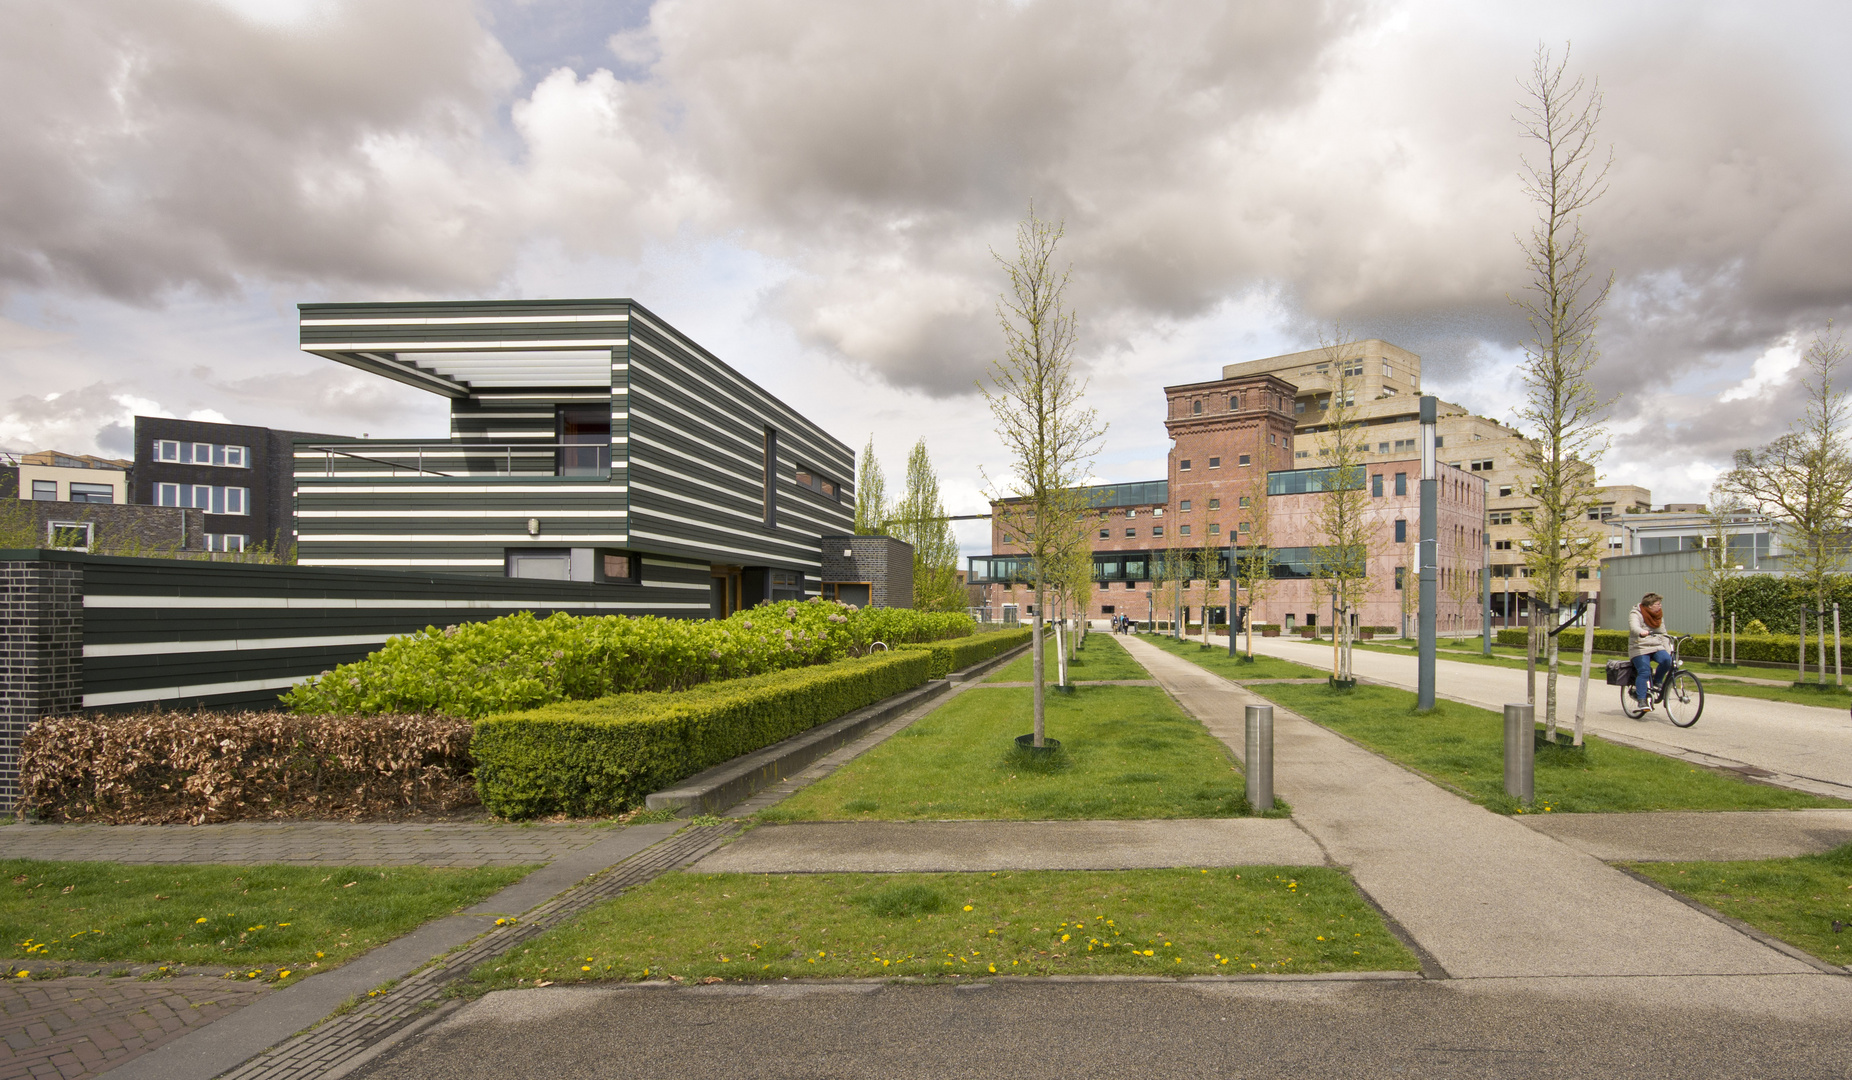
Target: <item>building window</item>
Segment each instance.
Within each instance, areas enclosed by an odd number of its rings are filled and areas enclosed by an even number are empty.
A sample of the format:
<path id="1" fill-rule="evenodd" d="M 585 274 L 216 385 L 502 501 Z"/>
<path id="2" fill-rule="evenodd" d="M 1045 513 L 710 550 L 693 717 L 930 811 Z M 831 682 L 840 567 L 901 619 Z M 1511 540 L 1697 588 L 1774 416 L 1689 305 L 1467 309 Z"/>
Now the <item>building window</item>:
<path id="1" fill-rule="evenodd" d="M 1007 534 L 1002 536 L 1002 543 L 1007 545 L 1016 543 L 1014 537 Z"/>
<path id="2" fill-rule="evenodd" d="M 1510 511 L 1494 511 L 1489 514 L 1489 524 L 1494 525 L 1509 525 L 1513 523 L 1513 513 Z"/>
<path id="3" fill-rule="evenodd" d="M 1471 461 L 1469 467 L 1472 472 L 1492 471 L 1494 468 L 1494 459 L 1481 459 Z"/>
<path id="4" fill-rule="evenodd" d="M 204 533 L 206 550 L 222 552 L 241 552 L 246 549 L 248 538 L 247 534 Z"/>
<path id="5" fill-rule="evenodd" d="M 1293 411 L 1296 414 L 1302 414 L 1306 411 L 1307 401 L 1304 399 L 1295 399 Z"/>
<path id="6" fill-rule="evenodd" d="M 187 442 L 171 440 L 156 440 L 153 445 L 154 460 L 187 464 L 245 468 L 250 467 L 250 450 L 245 446 Z"/>
<path id="7" fill-rule="evenodd" d="M 1134 537 L 1138 534 L 1136 528 L 1125 528 L 1124 533 L 1125 537 L 1130 538 Z"/>
<path id="8" fill-rule="evenodd" d="M 155 484 L 156 505 L 172 507 L 193 508 L 217 515 L 247 515 L 249 511 L 248 488 L 165 483 Z"/>
<path id="9" fill-rule="evenodd" d="M 1100 529 L 1098 534 L 1100 539 L 1110 539 L 1110 529 Z"/>
<path id="10" fill-rule="evenodd" d="M 1394 440 L 1393 452 L 1413 452 L 1416 448 L 1416 438 Z"/>
<path id="11" fill-rule="evenodd" d="M 1219 527 L 1219 523 L 1210 523 L 1208 529 L 1210 535 L 1218 535 L 1220 531 Z"/>
<path id="12" fill-rule="evenodd" d="M 1406 568 L 1402 566 L 1396 566 L 1394 569 L 1394 589 L 1399 591 L 1404 589 L 1405 575 Z"/>
<path id="13" fill-rule="evenodd" d="M 1238 506 L 1242 508 L 1246 508 L 1250 506 L 1250 497 L 1246 496 L 1241 496 L 1238 500 Z"/>
<path id="14" fill-rule="evenodd" d="M 838 484 L 826 478 L 807 466 L 798 465 L 794 474 L 794 479 L 796 486 L 815 492 L 832 501 L 840 501 L 839 497 L 840 489 Z"/>
<path id="15" fill-rule="evenodd" d="M 1239 523 L 1238 528 L 1239 532 L 1246 533 L 1251 530 L 1251 522 L 1245 521 Z"/>
<path id="16" fill-rule="evenodd" d="M 1371 483 L 1371 489 L 1372 497 L 1383 497 L 1384 491 L 1383 474 L 1372 474 Z"/>
<path id="17" fill-rule="evenodd" d="M 1179 463 L 1179 471 L 1190 471 L 1191 467 L 1191 459 L 1181 459 Z"/>
<path id="18" fill-rule="evenodd" d="M 1128 508 L 1125 512 L 1125 516 L 1128 518 L 1136 517 L 1138 513 L 1137 508 Z"/>
<path id="19" fill-rule="evenodd" d="M 1250 467 L 1251 463 L 1250 455 L 1243 454 L 1238 456 L 1238 467 Z"/>
<path id="20" fill-rule="evenodd" d="M 1209 468 L 1213 469 L 1217 469 L 1221 467 L 1221 460 L 1219 456 L 1214 456 L 1209 459 Z"/>
<path id="21" fill-rule="evenodd" d="M 1407 474 L 1403 472 L 1394 473 L 1394 494 L 1398 496 L 1406 496 L 1408 492 L 1407 478 Z"/>
<path id="22" fill-rule="evenodd" d="M 1160 506 L 1158 507 L 1153 507 L 1150 512 L 1151 516 L 1155 517 L 1159 517 L 1163 516 L 1165 508 Z"/>
<path id="23" fill-rule="evenodd" d="M 1499 497 L 1510 497 L 1513 493 L 1513 485 L 1501 485 L 1498 489 L 1498 493 Z"/>
<path id="24" fill-rule="evenodd" d="M 1239 396 L 1230 396 L 1228 407 L 1230 411 L 1238 411 L 1241 407 L 1241 400 Z"/>
<path id="25" fill-rule="evenodd" d="M 1192 414 L 1202 414 L 1202 401 L 1199 399 L 1192 402 Z"/>
<path id="26" fill-rule="evenodd" d="M 1209 510 L 1215 510 L 1220 509 L 1220 499 L 1212 497 L 1209 501 L 1208 506 Z"/>
<path id="27" fill-rule="evenodd" d="M 638 584 L 641 579 L 641 559 L 635 553 L 619 551 L 600 551 L 596 567 L 596 581 L 613 584 Z M 770 572 L 772 577 L 771 586 L 775 595 L 782 587 L 779 581 L 797 576 L 791 572 L 774 570 Z"/>
<path id="28" fill-rule="evenodd" d="M 1407 539 L 1407 523 L 1406 519 L 1396 519 L 1394 522 L 1394 541 L 1397 543 L 1406 543 Z"/>
<path id="29" fill-rule="evenodd" d="M 1295 451 L 1294 455 L 1295 459 L 1302 459 L 1310 456 L 1309 451 L 1301 450 Z"/>
<path id="30" fill-rule="evenodd" d="M 1178 532 L 1180 536 L 1187 536 L 1191 535 L 1191 526 L 1187 524 L 1183 524 L 1179 528 Z"/>
<path id="31" fill-rule="evenodd" d="M 1386 454 L 1390 452 L 1390 443 L 1386 442 L 1379 442 L 1377 452 Z"/>
<path id="32" fill-rule="evenodd" d="M 47 545 L 55 549 L 89 551 L 93 542 L 93 522 L 48 521 L 47 526 Z"/>
<path id="33" fill-rule="evenodd" d="M 1382 373 L 1385 378 L 1393 378 L 1394 376 L 1393 368 L 1388 362 L 1384 362 L 1382 366 Z"/>
<path id="34" fill-rule="evenodd" d="M 1160 538 L 1164 536 L 1164 527 L 1160 525 L 1152 527 L 1152 536 L 1155 537 Z"/>
<path id="35" fill-rule="evenodd" d="M 70 482 L 70 502 L 110 504 L 114 502 L 114 490 L 111 485 L 90 483 Z"/>
<path id="36" fill-rule="evenodd" d="M 1435 441 L 1436 448 L 1440 448 L 1444 446 L 1444 436 L 1437 435 Z"/>
<path id="37" fill-rule="evenodd" d="M 1512 541 L 1508 539 L 1502 539 L 1493 541 L 1493 546 L 1495 550 L 1512 550 Z"/>
<path id="38" fill-rule="evenodd" d="M 763 436 L 762 486 L 763 490 L 762 498 L 763 524 L 768 527 L 776 527 L 776 487 L 775 480 L 777 469 L 777 433 L 775 429 L 766 426 Z"/>
<path id="39" fill-rule="evenodd" d="M 1192 508 L 1192 500 L 1186 500 L 1181 500 L 1179 506 L 1179 512 L 1189 512 Z"/>
<path id="40" fill-rule="evenodd" d="M 570 551 L 566 549 L 530 549 L 508 551 L 505 556 L 505 573 L 507 577 L 514 578 L 566 581 L 571 579 L 571 560 Z"/>
<path id="41" fill-rule="evenodd" d="M 58 501 L 57 481 L 35 480 L 32 483 L 32 501 Z"/>
<path id="42" fill-rule="evenodd" d="M 1363 375 L 1363 361 L 1360 359 L 1352 361 L 1346 361 L 1343 368 L 1342 375 L 1346 377 L 1354 377 Z"/>

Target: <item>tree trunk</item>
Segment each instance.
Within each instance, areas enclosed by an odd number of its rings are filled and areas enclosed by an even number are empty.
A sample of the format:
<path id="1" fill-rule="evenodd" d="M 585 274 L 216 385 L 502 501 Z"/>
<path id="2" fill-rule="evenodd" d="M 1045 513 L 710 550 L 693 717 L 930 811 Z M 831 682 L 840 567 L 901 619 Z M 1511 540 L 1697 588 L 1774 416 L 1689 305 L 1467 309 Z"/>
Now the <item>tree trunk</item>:
<path id="1" fill-rule="evenodd" d="M 1044 695 L 1045 659 L 1043 643 L 1043 585 L 1038 581 L 1034 589 L 1035 609 L 1032 626 L 1033 710 L 1033 745 L 1039 748 L 1044 745 L 1045 729 L 1045 704 Z"/>
<path id="2" fill-rule="evenodd" d="M 1546 736 L 1553 742 L 1557 726 L 1558 674 L 1558 636 L 1549 636 L 1547 645 L 1545 714 L 1546 728 Z"/>

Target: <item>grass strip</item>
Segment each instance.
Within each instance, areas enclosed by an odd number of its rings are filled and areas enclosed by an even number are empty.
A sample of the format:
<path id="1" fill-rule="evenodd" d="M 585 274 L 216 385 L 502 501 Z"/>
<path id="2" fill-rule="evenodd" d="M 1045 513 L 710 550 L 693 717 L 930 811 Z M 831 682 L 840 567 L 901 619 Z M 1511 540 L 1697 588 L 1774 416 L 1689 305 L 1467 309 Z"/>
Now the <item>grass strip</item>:
<path id="1" fill-rule="evenodd" d="M 1140 640 L 1152 644 L 1173 654 L 1191 660 L 1206 669 L 1235 682 L 1258 679 L 1293 679 L 1300 678 L 1323 679 L 1329 676 L 1328 670 L 1256 653 L 1251 661 L 1243 654 L 1230 659 L 1224 646 L 1203 647 L 1200 642 L 1179 641 L 1167 635 L 1140 635 Z"/>
<path id="2" fill-rule="evenodd" d="M 1047 693 L 1046 732 L 1063 745 L 1045 761 L 1019 751 L 1013 737 L 1033 730 L 1031 688 L 972 688 L 860 757 L 759 815 L 767 821 L 992 819 L 999 820 L 1204 818 L 1245 816 L 1245 782 L 1226 747 L 1157 687 L 1082 685 L 1071 694 Z"/>
<path id="3" fill-rule="evenodd" d="M 1743 678 L 1780 678 L 1785 674 L 1778 669 L 1747 668 L 1737 665 L 1720 665 L 1687 659 L 1684 666 L 1704 679 L 1705 694 L 1749 698 L 1840 709 L 1852 709 L 1852 690 L 1830 682 L 1823 686 L 1768 686 L 1739 680 Z M 1522 670 L 1527 666 L 1522 648 L 1495 645 L 1493 657 L 1484 657 L 1476 644 L 1470 650 L 1452 651 L 1443 642 L 1436 652 L 1439 659 Z M 1411 657 L 1416 652 L 1415 645 L 1359 643 L 1357 649 Z M 1592 686 L 1605 686 L 1604 666 L 1607 660 L 1618 658 L 1613 654 L 1595 653 L 1591 669 Z M 1573 655 L 1564 654 L 1558 670 L 1562 674 L 1580 677 L 1579 638 Z M 1540 676 L 1546 669 L 1540 662 L 1538 669 Z M 1612 695 L 1618 692 L 1611 689 L 1604 691 Z"/>
<path id="4" fill-rule="evenodd" d="M 1253 691 L 1351 739 L 1498 813 L 1524 813 L 1524 808 L 1503 791 L 1503 719 L 1500 713 L 1443 700 L 1428 714 L 1415 710 L 1416 694 L 1391 687 L 1361 685 L 1348 691 L 1322 686 L 1275 684 L 1255 687 Z M 1736 810 L 1844 807 L 1843 801 L 1737 779 L 1663 756 L 1586 736 L 1584 747 L 1574 748 L 1564 743 L 1539 745 L 1535 760 L 1533 812 L 1588 813 L 1675 810 Z"/>
<path id="5" fill-rule="evenodd" d="M 1852 843 L 1822 854 L 1751 861 L 1715 862 L 1711 861 L 1626 863 L 1627 867 L 1699 902 L 1742 921 L 1830 963 L 1843 966 L 1852 965 Z"/>
<path id="6" fill-rule="evenodd" d="M 1118 679 L 1147 679 L 1151 676 L 1110 634 L 1096 631 L 1088 634 L 1070 667 L 1070 680 L 1075 681 Z M 985 682 L 1027 682 L 1033 680 L 1032 654 L 1026 653 L 986 679 Z M 1052 629 L 1045 631 L 1044 657 L 1045 661 L 1044 679 L 1051 685 L 1056 681 L 1058 670 Z"/>
<path id="7" fill-rule="evenodd" d="M 808 977 L 986 977 L 993 974 L 1197 975 L 1418 969 L 1417 960 L 1395 939 L 1343 871 L 1324 867 L 1261 867 L 1207 870 L 1021 871 L 995 873 L 737 875 L 669 874 L 594 908 L 575 921 L 538 937 L 522 953 L 485 962 L 471 975 L 478 988 L 647 978 L 757 980 Z"/>
<path id="8" fill-rule="evenodd" d="M 53 963 L 171 963 L 206 966 L 282 965 L 298 976 L 331 967 L 439 917 L 470 906 L 529 873 L 534 866 L 443 869 L 420 867 L 308 867 L 285 865 L 141 865 L 0 859 L 0 948 L 11 960 L 13 977 Z"/>

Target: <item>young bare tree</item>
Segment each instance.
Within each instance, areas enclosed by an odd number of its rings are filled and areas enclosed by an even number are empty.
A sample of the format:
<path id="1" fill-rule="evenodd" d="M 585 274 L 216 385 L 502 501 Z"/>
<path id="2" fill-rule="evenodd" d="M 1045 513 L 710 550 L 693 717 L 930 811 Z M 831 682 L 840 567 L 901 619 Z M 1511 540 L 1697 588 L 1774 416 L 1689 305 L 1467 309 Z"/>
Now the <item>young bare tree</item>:
<path id="1" fill-rule="evenodd" d="M 887 532 L 913 546 L 913 605 L 917 610 L 938 611 L 964 610 L 964 591 L 958 580 L 958 547 L 943 501 L 924 438 L 919 439 L 909 455 L 905 488 L 901 499 L 887 510 Z"/>
<path id="2" fill-rule="evenodd" d="M 1453 622 L 1453 636 L 1457 639 L 1464 638 L 1467 628 L 1467 613 L 1475 607 L 1480 596 L 1479 577 L 1481 560 L 1478 546 L 1469 542 L 1464 532 L 1453 535 L 1445 593 L 1453 610 L 1450 617 Z"/>
<path id="3" fill-rule="evenodd" d="M 885 481 L 875 454 L 872 435 L 871 434 L 860 459 L 857 476 L 853 530 L 856 535 L 879 535 L 885 529 L 889 512 L 885 491 Z"/>
<path id="4" fill-rule="evenodd" d="M 1253 626 L 1263 609 L 1264 602 L 1273 585 L 1270 523 L 1268 509 L 1266 472 L 1259 472 L 1250 488 L 1250 494 L 1242 497 L 1248 500 L 1249 505 L 1237 508 L 1238 547 L 1235 567 L 1230 571 L 1238 574 L 1248 607 L 1247 624 L 1247 656 L 1251 660 L 1253 656 Z"/>
<path id="5" fill-rule="evenodd" d="M 1587 519 L 1597 500 L 1598 464 L 1608 445 L 1604 422 L 1611 400 L 1601 398 L 1589 378 L 1599 357 L 1595 334 L 1614 276 L 1598 277 L 1591 266 L 1581 214 L 1604 194 L 1611 153 L 1604 153 L 1596 138 L 1603 100 L 1599 86 L 1567 75 L 1568 50 L 1559 63 L 1540 45 L 1516 120 L 1533 150 L 1522 157 L 1523 190 L 1537 207 L 1538 219 L 1528 238 L 1520 239 L 1529 277 L 1525 291 L 1513 300 L 1530 326 L 1522 377 L 1526 397 L 1516 411 L 1519 426 L 1530 437 L 1519 457 L 1535 496 L 1525 560 L 1531 571 L 1532 599 L 1553 616 L 1578 590 L 1576 570 L 1592 568 L 1598 559 L 1600 534 Z M 1548 645 L 1544 718 L 1548 732 L 1555 732 L 1557 708 L 1557 647 L 1553 636 Z"/>
<path id="6" fill-rule="evenodd" d="M 1061 223 L 1038 218 L 1031 203 L 1028 216 L 1018 227 L 1015 259 L 994 254 L 1009 282 L 996 307 L 1005 342 L 1004 355 L 992 363 L 990 385 L 979 386 L 996 420 L 997 431 L 1012 459 L 1005 492 L 993 492 L 991 502 L 1000 502 L 1006 494 L 1015 500 L 1000 509 L 1028 558 L 1035 603 L 1032 636 L 1034 680 L 1034 746 L 1045 746 L 1045 718 L 1043 630 L 1046 569 L 1062 556 L 1084 504 L 1076 490 L 1088 474 L 1106 430 L 1094 411 L 1083 404 L 1087 383 L 1075 369 L 1076 319 L 1063 300 L 1070 272 L 1055 265 L 1056 250 L 1065 230 Z"/>
<path id="7" fill-rule="evenodd" d="M 1847 449 L 1846 426 L 1850 416 L 1846 392 L 1837 379 L 1848 354 L 1842 338 L 1829 322 L 1825 332 L 1813 338 L 1804 352 L 1806 411 L 1794 429 L 1758 450 L 1737 450 L 1733 468 L 1720 479 L 1720 489 L 1766 515 L 1782 533 L 1789 549 L 1790 582 L 1800 596 L 1811 602 L 1817 617 L 1823 617 L 1834 577 L 1847 565 L 1846 537 L 1852 513 L 1852 453 Z M 1825 679 L 1824 634 L 1819 634 L 1819 668 L 1822 685 Z"/>
<path id="8" fill-rule="evenodd" d="M 1368 558 L 1378 530 L 1370 515 L 1370 498 L 1365 488 L 1363 461 L 1367 447 L 1365 430 L 1358 422 L 1355 397 L 1362 361 L 1345 345 L 1341 327 L 1335 327 L 1322 343 L 1321 355 L 1331 370 L 1331 391 L 1323 417 L 1325 431 L 1323 492 L 1315 513 L 1315 523 L 1321 542 L 1312 548 L 1312 576 L 1322 581 L 1335 600 L 1336 622 L 1333 633 L 1334 680 L 1353 680 L 1351 616 L 1369 594 Z"/>
<path id="9" fill-rule="evenodd" d="M 1205 515 L 1196 527 L 1202 533 L 1194 547 L 1192 562 L 1198 579 L 1194 597 L 1199 601 L 1201 613 L 1200 633 L 1202 646 L 1207 649 L 1210 630 L 1209 609 L 1220 599 L 1226 597 L 1226 592 L 1220 587 L 1223 538 L 1219 530 L 1220 519 L 1213 523 L 1208 521 L 1209 512 L 1205 510 Z"/>
<path id="10" fill-rule="evenodd" d="M 1700 563 L 1686 572 L 1685 579 L 1688 587 L 1707 597 L 1710 619 L 1707 659 L 1717 663 L 1721 660 L 1723 644 L 1717 632 L 1723 620 L 1733 592 L 1742 580 L 1742 571 L 1729 547 L 1730 527 L 1742 512 L 1741 504 L 1720 486 L 1713 489 L 1705 514 L 1704 550 Z"/>

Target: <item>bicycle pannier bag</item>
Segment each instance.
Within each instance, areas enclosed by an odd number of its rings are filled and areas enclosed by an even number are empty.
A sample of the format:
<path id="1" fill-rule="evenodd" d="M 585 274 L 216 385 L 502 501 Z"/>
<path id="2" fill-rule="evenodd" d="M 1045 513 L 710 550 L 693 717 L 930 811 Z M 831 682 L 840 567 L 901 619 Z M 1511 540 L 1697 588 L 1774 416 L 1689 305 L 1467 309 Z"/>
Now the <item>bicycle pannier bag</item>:
<path id="1" fill-rule="evenodd" d="M 1635 670 L 1630 660 L 1623 660 L 1617 659 L 1606 661 L 1606 684 L 1612 686 L 1623 686 L 1632 684 L 1635 679 Z"/>

